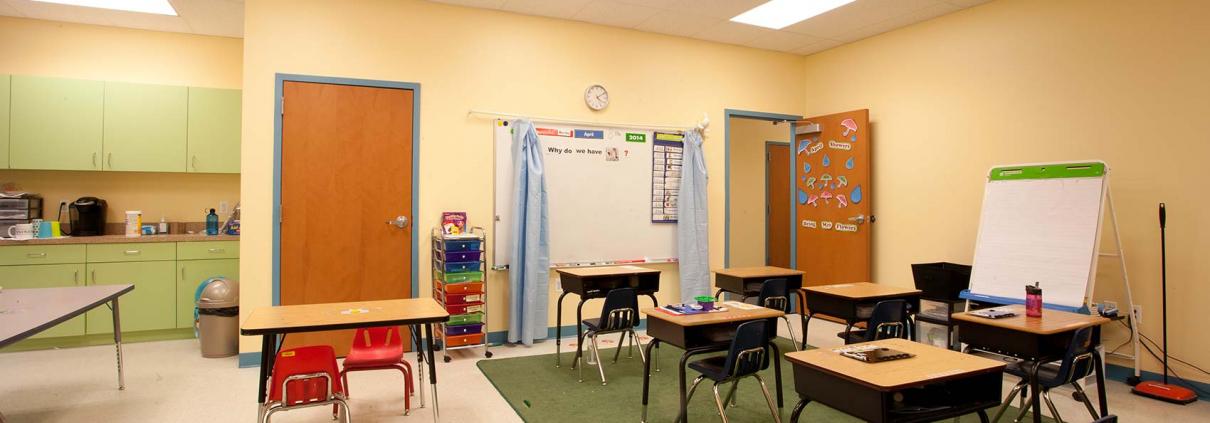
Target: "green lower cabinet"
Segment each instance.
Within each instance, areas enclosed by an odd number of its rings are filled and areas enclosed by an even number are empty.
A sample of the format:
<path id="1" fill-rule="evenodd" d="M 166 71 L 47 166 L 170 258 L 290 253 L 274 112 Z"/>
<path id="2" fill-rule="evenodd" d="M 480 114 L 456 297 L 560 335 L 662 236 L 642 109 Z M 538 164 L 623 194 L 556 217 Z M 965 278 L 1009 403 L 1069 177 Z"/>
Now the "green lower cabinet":
<path id="1" fill-rule="evenodd" d="M 193 327 L 194 296 L 197 288 L 203 281 L 216 277 L 223 277 L 234 280 L 239 277 L 239 259 L 216 259 L 214 260 L 182 260 L 176 262 L 177 269 L 176 304 L 176 328 L 183 328 Z"/>
<path id="2" fill-rule="evenodd" d="M 73 287 L 82 285 L 85 272 L 85 264 L 54 264 L 44 265 L 0 266 L 0 281 L 5 289 L 45 288 L 54 287 Z M 32 336 L 31 338 L 43 338 L 85 335 L 85 316 L 79 316 Z"/>
<path id="3" fill-rule="evenodd" d="M 170 329 L 176 327 L 176 303 L 174 299 L 176 292 L 176 285 L 172 283 L 176 269 L 176 261 L 152 261 L 146 262 L 90 263 L 87 267 L 88 274 L 87 285 L 132 284 L 136 287 L 133 291 L 119 298 L 121 321 L 122 333 L 147 330 Z M 106 307 L 99 307 L 86 314 L 86 334 L 111 333 L 113 328 L 111 311 Z"/>

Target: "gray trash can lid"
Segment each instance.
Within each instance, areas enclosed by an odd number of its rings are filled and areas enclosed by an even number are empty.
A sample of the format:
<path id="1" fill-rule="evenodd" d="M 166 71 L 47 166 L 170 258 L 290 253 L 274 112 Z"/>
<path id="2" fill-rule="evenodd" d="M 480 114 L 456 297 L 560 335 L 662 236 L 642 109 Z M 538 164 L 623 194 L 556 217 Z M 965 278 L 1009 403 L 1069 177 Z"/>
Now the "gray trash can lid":
<path id="1" fill-rule="evenodd" d="M 197 308 L 219 308 L 234 307 L 238 306 L 239 298 L 239 289 L 238 282 L 222 278 L 216 278 L 205 287 L 197 303 Z"/>

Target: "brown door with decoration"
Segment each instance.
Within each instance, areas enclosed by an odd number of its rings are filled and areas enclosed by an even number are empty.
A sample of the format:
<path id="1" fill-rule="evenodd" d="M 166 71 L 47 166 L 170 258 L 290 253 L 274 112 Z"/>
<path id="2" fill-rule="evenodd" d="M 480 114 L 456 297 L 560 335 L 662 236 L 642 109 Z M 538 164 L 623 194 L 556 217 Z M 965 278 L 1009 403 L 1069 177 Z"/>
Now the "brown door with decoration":
<path id="1" fill-rule="evenodd" d="M 767 204 L 766 223 L 766 265 L 786 268 L 790 268 L 790 233 L 792 226 L 790 212 L 792 203 L 790 186 L 791 182 L 790 160 L 791 156 L 789 144 L 777 143 L 766 143 L 766 200 Z"/>
<path id="2" fill-rule="evenodd" d="M 841 283 L 870 281 L 871 265 L 871 149 L 867 109 L 810 118 L 797 122 L 793 147 L 796 159 L 794 172 L 797 243 L 796 267 L 805 272 L 803 283 L 809 286 Z"/>
<path id="3" fill-rule="evenodd" d="M 412 226 L 413 90 L 287 81 L 283 85 L 282 122 L 280 257 L 280 304 L 286 305 L 411 298 L 411 237 L 415 235 Z M 291 334 L 286 337 L 283 349 L 304 345 L 332 345 L 340 356 L 346 355 L 353 336 L 353 330 Z M 409 345 L 409 338 L 404 337 L 404 346 Z"/>

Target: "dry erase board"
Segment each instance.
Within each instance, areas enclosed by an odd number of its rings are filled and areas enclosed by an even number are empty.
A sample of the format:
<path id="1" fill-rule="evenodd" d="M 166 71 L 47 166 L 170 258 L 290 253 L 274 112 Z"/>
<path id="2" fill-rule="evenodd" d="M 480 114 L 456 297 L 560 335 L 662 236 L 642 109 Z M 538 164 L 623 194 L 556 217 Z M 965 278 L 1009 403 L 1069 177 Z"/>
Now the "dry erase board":
<path id="1" fill-rule="evenodd" d="M 970 283 L 971 294 L 1019 300 L 1024 298 L 1025 284 L 1041 283 L 1044 303 L 1077 308 L 1084 306 L 1093 288 L 1106 185 L 1107 166 L 1102 162 L 1082 162 L 1078 163 L 1002 166 L 991 169 L 986 185 Z"/>
<path id="2" fill-rule="evenodd" d="M 551 263 L 553 267 L 579 265 L 676 261 L 676 224 L 667 222 L 676 218 L 676 199 L 669 196 L 679 188 L 679 164 L 669 161 L 666 151 L 678 142 L 668 142 L 676 137 L 663 136 L 657 145 L 655 131 L 636 128 L 596 127 L 534 122 L 543 151 L 548 205 Z M 512 127 L 502 120 L 493 122 L 495 165 L 493 268 L 507 266 L 511 259 L 513 190 Z M 658 148 L 664 151 L 658 161 L 652 151 Z"/>

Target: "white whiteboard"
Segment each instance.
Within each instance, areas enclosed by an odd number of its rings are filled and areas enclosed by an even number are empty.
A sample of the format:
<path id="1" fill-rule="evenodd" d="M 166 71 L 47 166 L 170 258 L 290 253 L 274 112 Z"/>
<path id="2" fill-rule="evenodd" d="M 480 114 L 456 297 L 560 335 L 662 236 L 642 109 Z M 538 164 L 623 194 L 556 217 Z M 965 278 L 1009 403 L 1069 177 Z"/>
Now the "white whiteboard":
<path id="1" fill-rule="evenodd" d="M 550 234 L 550 261 L 553 267 L 602 264 L 676 261 L 676 224 L 652 222 L 653 131 L 634 128 L 614 128 L 534 122 L 543 148 Z M 493 123 L 495 166 L 493 267 L 508 266 L 511 258 L 513 183 L 512 136 L 506 121 L 498 120 Z M 603 131 L 603 139 L 576 138 L 576 131 Z M 644 142 L 626 142 L 627 134 L 644 134 Z M 617 149 L 616 161 L 606 159 L 611 149 Z"/>
<path id="2" fill-rule="evenodd" d="M 1044 303 L 1077 308 L 1084 306 L 1093 289 L 1104 198 L 1105 177 L 1010 180 L 992 180 L 986 184 L 970 284 L 972 294 L 1023 300 L 1025 284 L 1041 283 Z"/>

